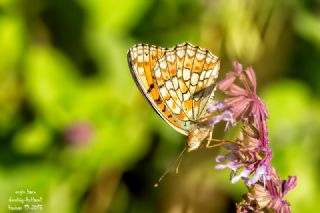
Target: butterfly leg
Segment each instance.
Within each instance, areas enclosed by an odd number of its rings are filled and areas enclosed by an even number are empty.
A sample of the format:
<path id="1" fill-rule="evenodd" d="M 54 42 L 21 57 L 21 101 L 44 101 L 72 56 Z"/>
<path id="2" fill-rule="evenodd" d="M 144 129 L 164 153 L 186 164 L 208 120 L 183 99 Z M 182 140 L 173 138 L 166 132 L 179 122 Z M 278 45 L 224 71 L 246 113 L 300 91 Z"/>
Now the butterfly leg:
<path id="1" fill-rule="evenodd" d="M 231 141 L 216 139 L 211 138 L 213 137 L 212 134 L 213 136 L 213 131 L 212 129 L 209 133 L 209 138 L 207 139 L 206 148 L 212 148 L 221 146 L 225 144 L 232 143 L 234 142 Z M 211 144 L 211 142 L 216 142 L 213 144 Z"/>
<path id="2" fill-rule="evenodd" d="M 228 141 L 216 139 L 210 139 L 212 140 L 207 140 L 206 148 L 212 148 L 221 146 L 230 142 Z M 211 144 L 211 142 L 216 142 L 213 144 Z"/>

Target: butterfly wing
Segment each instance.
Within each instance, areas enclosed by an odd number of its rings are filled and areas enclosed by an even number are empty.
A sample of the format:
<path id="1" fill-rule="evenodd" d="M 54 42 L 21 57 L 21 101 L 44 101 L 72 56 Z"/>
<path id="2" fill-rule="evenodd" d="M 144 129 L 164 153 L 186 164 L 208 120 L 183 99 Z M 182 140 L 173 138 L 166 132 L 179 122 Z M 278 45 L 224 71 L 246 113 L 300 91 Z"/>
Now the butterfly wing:
<path id="1" fill-rule="evenodd" d="M 156 86 L 153 73 L 153 68 L 158 59 L 166 52 L 166 48 L 157 47 L 153 45 L 142 44 L 138 44 L 130 48 L 128 52 L 128 62 L 131 73 L 139 89 L 144 96 L 149 102 L 157 113 L 170 125 L 175 129 L 183 134 L 188 134 L 173 117 L 171 112 L 160 96 L 159 91 Z"/>
<path id="2" fill-rule="evenodd" d="M 218 75 L 219 63 L 218 58 L 205 49 L 193 45 L 188 43 L 184 43 L 172 48 L 167 49 L 159 47 L 146 45 L 135 45 L 129 50 L 128 57 L 129 65 L 132 74 L 139 88 L 158 114 L 174 128 L 187 136 L 192 127 L 193 121 L 197 120 L 202 114 L 209 98 L 213 95 L 215 81 Z"/>
<path id="3" fill-rule="evenodd" d="M 161 96 L 167 106 L 171 111 L 172 115 L 177 122 L 188 132 L 193 128 L 194 121 L 198 120 L 203 113 L 206 105 L 210 97 L 212 97 L 216 79 L 218 78 L 219 62 L 218 58 L 207 50 L 188 43 L 184 43 L 176 46 L 175 48 L 168 49 L 157 61 L 154 68 L 154 72 L 155 80 Z"/>

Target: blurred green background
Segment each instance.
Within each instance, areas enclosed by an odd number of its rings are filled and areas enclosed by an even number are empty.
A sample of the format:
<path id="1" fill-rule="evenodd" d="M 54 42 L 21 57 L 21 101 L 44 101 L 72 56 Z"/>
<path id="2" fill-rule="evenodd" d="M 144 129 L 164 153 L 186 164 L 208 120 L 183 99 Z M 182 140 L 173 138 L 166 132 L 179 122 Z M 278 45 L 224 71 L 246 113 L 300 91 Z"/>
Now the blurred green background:
<path id="1" fill-rule="evenodd" d="M 9 200 L 19 197 L 17 192 L 35 191 L 34 197 L 42 200 L 33 203 L 42 205 L 42 212 L 106 212 L 115 213 L 128 212 L 132 213 L 157 212 L 235 212 L 234 202 L 240 201 L 245 189 L 242 182 L 232 185 L 229 180 L 229 171 L 218 171 L 214 170 L 215 158 L 219 150 L 202 150 L 185 155 L 178 176 L 171 172 L 156 189 L 152 187 L 154 183 L 176 158 L 184 146 L 184 137 L 170 127 L 156 114 L 138 91 L 127 66 L 126 52 L 134 43 L 148 43 L 168 47 L 187 41 L 209 49 L 222 59 L 220 80 L 231 67 L 231 61 L 238 60 L 244 64 L 254 66 L 258 80 L 259 94 L 265 99 L 270 113 L 269 128 L 270 139 L 273 152 L 273 164 L 283 178 L 292 175 L 298 175 L 298 185 L 288 196 L 293 212 L 317 212 L 320 208 L 320 147 L 319 143 L 320 127 L 320 0 L 274 0 L 264 1 L 242 0 L 116 0 L 0 0 L 0 212 L 10 212 L 7 205 L 22 206 L 20 202 Z"/>

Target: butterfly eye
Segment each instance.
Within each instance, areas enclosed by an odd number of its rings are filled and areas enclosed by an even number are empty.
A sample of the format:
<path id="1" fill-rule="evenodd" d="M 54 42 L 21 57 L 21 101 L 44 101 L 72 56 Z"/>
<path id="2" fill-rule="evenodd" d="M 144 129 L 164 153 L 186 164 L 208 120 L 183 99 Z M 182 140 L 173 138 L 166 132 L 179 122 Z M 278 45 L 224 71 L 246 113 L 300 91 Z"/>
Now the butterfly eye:
<path id="1" fill-rule="evenodd" d="M 197 144 L 194 142 L 190 142 L 189 145 L 190 148 L 192 148 L 196 147 Z"/>
<path id="2" fill-rule="evenodd" d="M 200 147 L 201 142 L 200 141 L 196 141 L 194 137 L 193 141 L 189 141 L 188 144 L 188 149 L 187 150 L 188 152 L 198 149 L 199 145 Z"/>

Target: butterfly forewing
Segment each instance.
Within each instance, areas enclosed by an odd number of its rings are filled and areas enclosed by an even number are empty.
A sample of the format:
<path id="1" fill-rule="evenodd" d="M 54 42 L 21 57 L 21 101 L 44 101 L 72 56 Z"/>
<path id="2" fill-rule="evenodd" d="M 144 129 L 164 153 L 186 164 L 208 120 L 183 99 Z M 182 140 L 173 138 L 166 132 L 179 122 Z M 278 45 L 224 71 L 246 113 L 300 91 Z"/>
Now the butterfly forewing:
<path id="1" fill-rule="evenodd" d="M 164 101 L 160 96 L 159 91 L 156 85 L 154 75 L 153 68 L 158 59 L 165 53 L 166 49 L 167 48 L 157 47 L 153 45 L 140 44 L 132 46 L 128 52 L 128 61 L 131 73 L 138 87 L 143 94 L 158 114 L 174 128 L 185 135 L 187 133 L 184 131 L 173 117 L 170 111 Z"/>
<path id="2" fill-rule="evenodd" d="M 219 63 L 218 58 L 205 49 L 187 43 L 183 43 L 169 49 L 153 46 L 141 44 L 136 45 L 131 48 L 128 53 L 128 61 L 131 72 L 140 90 L 150 103 L 158 114 L 174 128 L 178 131 L 186 135 L 188 134 L 192 127 L 194 122 L 200 118 L 209 99 L 213 94 L 216 79 L 218 75 Z"/>

